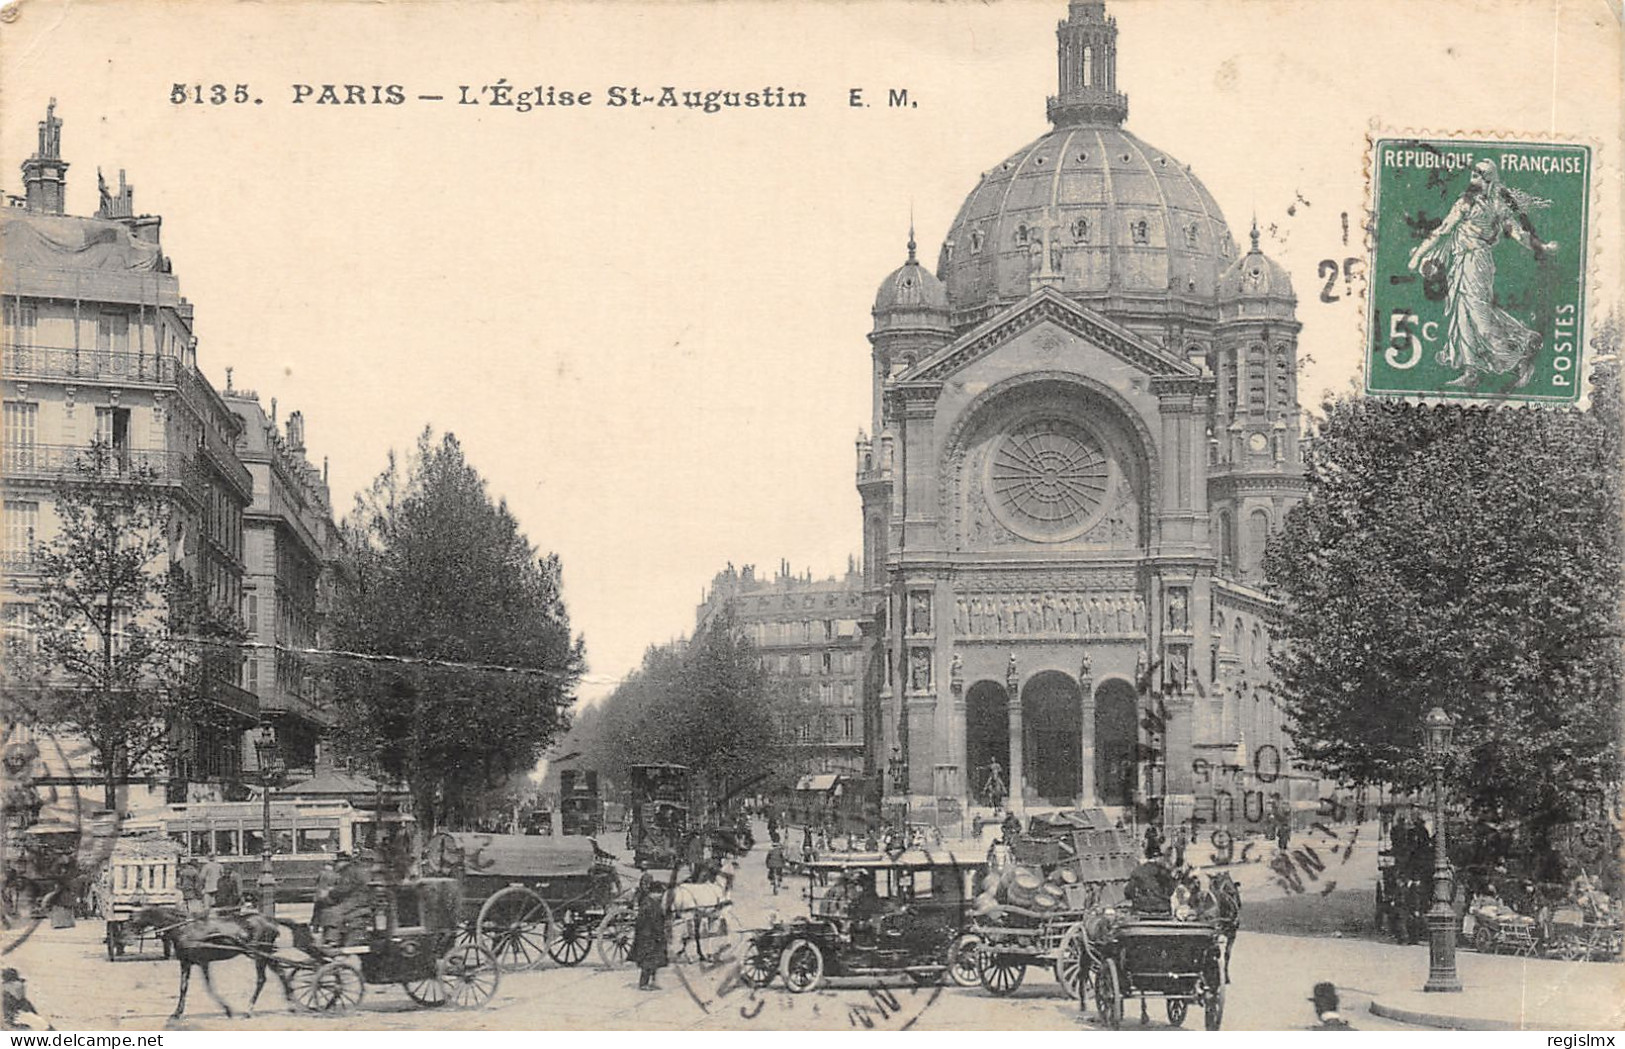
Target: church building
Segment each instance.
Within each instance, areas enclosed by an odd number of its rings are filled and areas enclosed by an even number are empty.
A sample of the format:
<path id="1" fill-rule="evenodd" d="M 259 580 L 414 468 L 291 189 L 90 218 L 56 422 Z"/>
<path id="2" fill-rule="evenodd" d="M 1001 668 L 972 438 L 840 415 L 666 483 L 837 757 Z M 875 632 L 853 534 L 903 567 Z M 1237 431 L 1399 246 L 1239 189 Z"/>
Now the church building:
<path id="1" fill-rule="evenodd" d="M 1264 543 L 1304 493 L 1297 383 L 1297 302 L 1286 271 L 1261 251 L 1256 227 L 1239 247 L 1218 204 L 1187 165 L 1125 129 L 1129 99 L 1118 87 L 1118 28 L 1101 2 L 1074 1 L 1058 30 L 1058 93 L 1046 101 L 1050 130 L 980 176 L 942 243 L 934 273 L 919 261 L 911 231 L 906 262 L 883 280 L 873 308 L 873 435 L 857 439 L 857 485 L 862 499 L 868 706 L 874 711 L 876 765 L 888 768 L 887 796 L 917 805 L 1107 806 L 1156 818 L 1241 822 L 1244 809 L 1292 802 L 1284 718 L 1270 690 L 1269 627 L 1275 603 L 1261 590 Z"/>

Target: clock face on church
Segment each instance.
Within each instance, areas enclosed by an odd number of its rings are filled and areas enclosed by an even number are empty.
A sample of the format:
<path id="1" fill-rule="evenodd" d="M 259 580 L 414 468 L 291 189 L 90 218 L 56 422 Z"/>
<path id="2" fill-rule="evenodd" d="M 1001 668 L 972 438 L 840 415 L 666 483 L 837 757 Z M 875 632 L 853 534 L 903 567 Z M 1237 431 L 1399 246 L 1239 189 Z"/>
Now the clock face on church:
<path id="1" fill-rule="evenodd" d="M 1020 422 L 994 441 L 985 480 L 988 503 L 999 520 L 1014 533 L 1037 542 L 1061 542 L 1077 537 L 1094 525 L 1103 514 L 1114 482 L 1112 462 L 1097 440 L 1087 429 L 1064 418 L 1046 417 Z"/>

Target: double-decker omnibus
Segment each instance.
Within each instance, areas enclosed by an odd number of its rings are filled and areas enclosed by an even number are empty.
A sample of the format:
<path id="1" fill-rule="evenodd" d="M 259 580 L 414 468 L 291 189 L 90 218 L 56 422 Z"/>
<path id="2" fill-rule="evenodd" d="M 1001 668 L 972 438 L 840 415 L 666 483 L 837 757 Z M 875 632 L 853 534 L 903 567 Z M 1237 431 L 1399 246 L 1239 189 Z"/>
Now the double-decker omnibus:
<path id="1" fill-rule="evenodd" d="M 359 810 L 346 802 L 273 801 L 270 810 L 270 848 L 279 901 L 310 902 L 322 867 L 345 850 L 365 862 L 378 844 L 395 845 L 411 837 L 413 820 L 410 815 Z M 216 856 L 223 866 L 237 873 L 246 895 L 254 890 L 266 845 L 264 803 L 256 801 L 173 804 L 124 822 L 123 834 L 162 833 L 181 847 L 183 858 Z"/>
<path id="2" fill-rule="evenodd" d="M 649 764 L 629 766 L 631 816 L 626 845 L 632 851 L 634 866 L 643 869 L 669 869 L 681 861 L 681 851 L 690 828 L 690 816 L 692 773 L 686 766 L 671 764 Z"/>

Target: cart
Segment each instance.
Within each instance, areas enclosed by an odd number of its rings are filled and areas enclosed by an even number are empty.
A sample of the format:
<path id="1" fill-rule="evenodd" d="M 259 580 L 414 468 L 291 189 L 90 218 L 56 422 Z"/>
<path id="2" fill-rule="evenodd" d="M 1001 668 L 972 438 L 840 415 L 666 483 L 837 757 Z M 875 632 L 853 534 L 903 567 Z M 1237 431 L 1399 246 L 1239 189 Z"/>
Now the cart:
<path id="1" fill-rule="evenodd" d="M 1534 918 L 1520 914 L 1494 900 L 1479 898 L 1469 908 L 1464 923 L 1472 927 L 1463 933 L 1475 949 L 1481 953 L 1510 953 L 1520 956 L 1533 956 L 1539 952 L 1538 924 Z"/>
<path id="2" fill-rule="evenodd" d="M 1048 969 L 1069 998 L 1079 997 L 1090 970 L 1084 963 L 1082 922 L 1101 905 L 1118 901 L 1134 861 L 1134 844 L 1129 831 L 1105 827 L 1103 814 L 1084 810 L 1033 820 L 1033 828 L 1041 833 L 1024 835 L 1011 844 L 1018 895 L 990 911 L 985 905 L 970 931 L 976 942 L 975 965 L 979 984 L 993 996 L 1010 996 L 1021 986 L 1030 967 Z"/>
<path id="3" fill-rule="evenodd" d="M 496 956 L 486 947 L 462 937 L 458 913 L 463 898 L 457 878 L 425 878 L 388 886 L 375 886 L 374 927 L 359 945 L 333 947 L 314 942 L 307 927 L 296 927 L 295 946 L 301 957 L 277 956 L 276 962 L 280 970 L 291 970 L 286 982 L 291 999 L 306 1010 L 335 1013 L 359 1006 L 368 985 L 397 984 L 419 1005 L 470 1008 L 487 1004 L 497 991 L 501 972 Z"/>
<path id="4" fill-rule="evenodd" d="M 177 881 L 181 846 L 160 834 L 119 837 L 93 891 L 100 916 L 105 922 L 105 942 L 108 960 L 116 960 L 132 949 L 139 953 L 145 948 L 146 934 L 144 930 L 132 938 L 126 927 L 130 918 L 142 908 L 153 905 L 182 907 L 184 903 Z M 169 957 L 169 945 L 161 936 L 156 939 L 162 945 L 165 959 Z"/>
<path id="5" fill-rule="evenodd" d="M 598 928 L 623 894 L 615 856 L 599 848 L 590 837 L 440 833 L 431 838 L 426 849 L 425 872 L 458 879 L 461 886 L 460 918 L 464 924 L 464 939 L 487 947 L 505 971 L 534 969 L 547 957 L 564 966 L 576 966 L 590 953 Z"/>
<path id="6" fill-rule="evenodd" d="M 1620 955 L 1623 937 L 1621 923 L 1617 916 L 1608 912 L 1592 911 L 1577 906 L 1569 905 L 1553 909 L 1544 922 L 1543 951 L 1547 956 L 1573 961 L 1612 960 Z"/>
<path id="7" fill-rule="evenodd" d="M 1099 1014 L 1108 1029 L 1120 1028 L 1126 999 L 1133 997 L 1144 999 L 1163 998 L 1169 1023 L 1177 1027 L 1184 1023 L 1190 1005 L 1203 1009 L 1206 1030 L 1220 1030 L 1225 1001 L 1222 967 L 1222 931 L 1216 922 L 1127 918 L 1108 908 L 1082 923 L 1084 954 L 1091 969 L 1094 997 Z M 1080 1010 L 1086 1007 L 1086 995 L 1079 993 Z"/>

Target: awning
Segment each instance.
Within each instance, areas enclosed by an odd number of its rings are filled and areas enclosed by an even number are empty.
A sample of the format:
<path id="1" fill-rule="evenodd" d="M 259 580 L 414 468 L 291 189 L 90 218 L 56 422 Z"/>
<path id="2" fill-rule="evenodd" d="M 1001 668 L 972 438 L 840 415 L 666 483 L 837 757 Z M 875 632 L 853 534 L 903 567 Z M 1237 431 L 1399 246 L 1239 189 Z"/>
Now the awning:
<path id="1" fill-rule="evenodd" d="M 837 774 L 815 774 L 801 777 L 796 786 L 797 791 L 811 791 L 820 792 L 832 790 L 836 787 L 841 777 Z"/>

